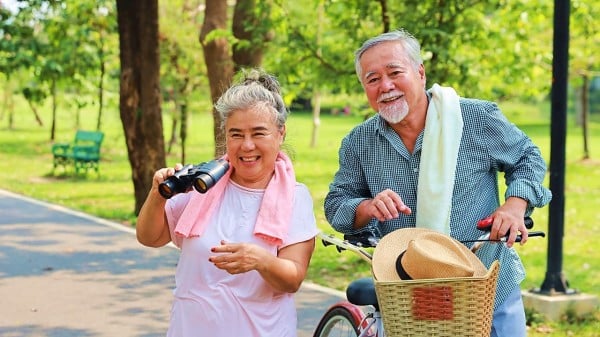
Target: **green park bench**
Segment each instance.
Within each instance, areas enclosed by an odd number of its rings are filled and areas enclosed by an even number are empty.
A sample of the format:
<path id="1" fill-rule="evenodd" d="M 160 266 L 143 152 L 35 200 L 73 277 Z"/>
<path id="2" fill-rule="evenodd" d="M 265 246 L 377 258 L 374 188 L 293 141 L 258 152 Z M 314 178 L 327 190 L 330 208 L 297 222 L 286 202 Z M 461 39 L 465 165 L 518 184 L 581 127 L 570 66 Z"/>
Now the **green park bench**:
<path id="1" fill-rule="evenodd" d="M 67 166 L 74 165 L 75 174 L 79 174 L 82 170 L 85 174 L 89 169 L 93 169 L 99 174 L 100 149 L 104 136 L 104 132 L 92 131 L 78 130 L 72 143 L 56 143 L 52 145 L 53 163 L 53 172 L 59 164 L 66 170 Z"/>

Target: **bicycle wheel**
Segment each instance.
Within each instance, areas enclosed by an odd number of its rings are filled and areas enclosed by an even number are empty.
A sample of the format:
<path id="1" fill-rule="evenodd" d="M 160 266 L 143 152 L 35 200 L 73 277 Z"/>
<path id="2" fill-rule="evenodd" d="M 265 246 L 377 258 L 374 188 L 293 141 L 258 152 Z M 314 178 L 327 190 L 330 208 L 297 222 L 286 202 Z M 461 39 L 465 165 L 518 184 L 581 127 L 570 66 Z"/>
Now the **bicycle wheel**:
<path id="1" fill-rule="evenodd" d="M 355 317 L 347 308 L 340 306 L 336 306 L 329 309 L 324 315 L 320 321 L 314 333 L 313 337 L 357 337 L 359 334 L 358 326 L 360 323 L 356 321 Z"/>

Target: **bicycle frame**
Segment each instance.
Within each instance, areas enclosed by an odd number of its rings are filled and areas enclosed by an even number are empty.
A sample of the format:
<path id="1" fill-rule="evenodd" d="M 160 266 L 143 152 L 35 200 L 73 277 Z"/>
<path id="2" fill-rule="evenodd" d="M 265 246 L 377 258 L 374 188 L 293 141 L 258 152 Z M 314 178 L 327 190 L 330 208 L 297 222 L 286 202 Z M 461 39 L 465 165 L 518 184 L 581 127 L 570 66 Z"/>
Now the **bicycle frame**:
<path id="1" fill-rule="evenodd" d="M 380 311 L 374 310 L 365 315 L 363 320 L 359 326 L 362 331 L 358 337 L 384 337 L 385 335 L 384 329 L 383 322 Z"/>
<path id="2" fill-rule="evenodd" d="M 358 333 L 357 337 L 382 337 L 384 336 L 383 332 L 384 330 L 380 312 L 373 309 L 366 309 L 364 310 L 359 306 L 345 300 L 342 300 L 330 306 L 323 317 L 327 317 L 327 314 L 339 309 L 342 308 L 348 311 L 352 316 L 354 326 L 358 329 Z M 323 329 L 328 329 L 334 328 L 331 326 L 327 326 Z M 323 336 L 323 334 L 318 334 L 318 330 L 317 332 L 316 337 Z M 325 336 L 329 333 L 329 330 L 326 331 Z"/>
<path id="3" fill-rule="evenodd" d="M 334 330 L 337 323 L 346 320 L 351 320 L 351 331 L 347 331 L 348 336 L 365 337 L 385 337 L 384 330 L 381 314 L 375 307 L 367 305 L 363 306 L 354 304 L 347 300 L 342 300 L 329 307 L 316 328 L 314 337 L 327 337 Z M 347 240 L 342 240 L 332 235 L 327 235 L 320 232 L 319 236 L 325 246 L 331 245 L 335 245 L 338 251 L 348 250 L 354 252 L 364 260 L 370 264 L 372 259 L 372 255 L 362 247 Z"/>

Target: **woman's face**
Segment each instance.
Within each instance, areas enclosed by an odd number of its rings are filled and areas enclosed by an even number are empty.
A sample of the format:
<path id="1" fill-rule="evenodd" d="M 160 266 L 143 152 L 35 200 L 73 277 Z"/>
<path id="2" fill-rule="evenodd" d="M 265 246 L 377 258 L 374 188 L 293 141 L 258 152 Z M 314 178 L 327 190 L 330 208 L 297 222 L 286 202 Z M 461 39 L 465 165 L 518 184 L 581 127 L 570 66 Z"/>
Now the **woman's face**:
<path id="1" fill-rule="evenodd" d="M 278 128 L 273 112 L 268 111 L 266 107 L 259 106 L 243 110 L 234 111 L 227 120 L 225 126 L 227 154 L 233 169 L 231 179 L 239 185 L 250 188 L 265 189 L 274 171 L 274 164 L 285 134 L 285 127 Z"/>

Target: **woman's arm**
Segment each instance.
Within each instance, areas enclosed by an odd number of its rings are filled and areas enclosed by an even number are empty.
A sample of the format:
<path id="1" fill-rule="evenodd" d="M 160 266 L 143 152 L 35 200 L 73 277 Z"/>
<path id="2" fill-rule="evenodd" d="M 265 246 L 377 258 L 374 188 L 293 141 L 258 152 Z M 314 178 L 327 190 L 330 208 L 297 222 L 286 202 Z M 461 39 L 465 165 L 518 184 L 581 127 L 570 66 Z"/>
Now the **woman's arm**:
<path id="1" fill-rule="evenodd" d="M 175 172 L 173 168 L 165 168 L 159 170 L 154 174 L 153 179 L 152 187 L 139 213 L 136 226 L 136 235 L 139 242 L 145 246 L 154 247 L 162 247 L 171 241 L 169 229 L 165 213 L 165 209 L 166 200 L 162 197 L 158 191 L 158 185 Z"/>
<path id="2" fill-rule="evenodd" d="M 212 253 L 220 253 L 209 258 L 210 262 L 214 263 L 216 267 L 227 271 L 232 274 L 244 273 L 253 270 L 258 271 L 268 284 L 275 289 L 282 292 L 294 293 L 298 290 L 306 275 L 307 270 L 315 245 L 315 238 L 284 247 L 279 251 L 278 256 L 274 256 L 270 253 L 257 245 L 241 243 L 242 244 L 229 244 L 224 242 L 220 245 L 211 249 Z"/>

